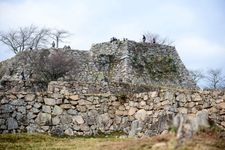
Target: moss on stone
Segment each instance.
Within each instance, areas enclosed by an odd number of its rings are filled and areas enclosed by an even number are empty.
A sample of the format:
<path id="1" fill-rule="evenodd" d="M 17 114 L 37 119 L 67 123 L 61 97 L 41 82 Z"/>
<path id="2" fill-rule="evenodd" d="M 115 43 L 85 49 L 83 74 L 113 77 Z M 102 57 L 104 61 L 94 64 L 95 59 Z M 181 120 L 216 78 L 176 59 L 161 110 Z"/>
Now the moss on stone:
<path id="1" fill-rule="evenodd" d="M 137 55 L 139 54 L 134 54 L 134 55 L 130 57 L 131 63 L 134 68 L 139 74 L 144 72 L 146 69 L 146 71 L 150 77 L 154 80 L 166 78 L 168 78 L 175 75 L 176 77 L 178 70 L 178 69 L 173 58 L 171 56 L 155 55 L 143 56 Z"/>

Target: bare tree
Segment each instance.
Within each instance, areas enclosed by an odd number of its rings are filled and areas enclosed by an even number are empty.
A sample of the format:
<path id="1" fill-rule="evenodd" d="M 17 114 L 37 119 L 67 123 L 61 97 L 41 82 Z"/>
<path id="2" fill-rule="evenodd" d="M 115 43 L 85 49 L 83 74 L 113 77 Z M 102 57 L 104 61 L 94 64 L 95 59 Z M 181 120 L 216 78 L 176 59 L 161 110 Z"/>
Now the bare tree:
<path id="1" fill-rule="evenodd" d="M 195 82 L 196 83 L 200 82 L 198 81 L 204 78 L 204 76 L 201 70 L 190 70 L 189 73 L 192 78 Z"/>
<path id="2" fill-rule="evenodd" d="M 144 33 L 144 35 L 146 39 L 145 41 L 148 43 L 155 43 L 165 45 L 172 45 L 173 43 L 174 42 L 168 39 L 169 38 L 164 38 L 160 37 L 160 35 L 153 33 L 149 32 L 145 32 L 147 33 Z"/>
<path id="3" fill-rule="evenodd" d="M 224 79 L 222 74 L 222 70 L 220 69 L 211 69 L 209 70 L 208 71 L 206 76 L 206 80 L 208 84 L 208 88 L 211 89 L 221 89 L 224 85 Z"/>
<path id="4" fill-rule="evenodd" d="M 43 29 L 38 30 L 35 35 L 32 41 L 32 43 L 31 47 L 34 47 L 36 49 L 45 47 L 49 41 L 50 29 L 45 28 L 41 28 Z"/>
<path id="5" fill-rule="evenodd" d="M 10 30 L 10 31 L 5 33 L 3 32 L 0 33 L 0 42 L 1 42 L 8 46 L 15 54 L 19 52 L 21 52 L 32 47 L 36 48 L 40 48 L 41 47 L 48 41 L 49 29 L 47 29 L 43 28 L 39 30 L 36 26 L 32 25 L 31 25 L 27 27 L 22 27 L 16 30 Z"/>
<path id="6" fill-rule="evenodd" d="M 70 36 L 70 33 L 68 31 L 64 30 L 55 30 L 55 31 L 51 33 L 51 36 L 54 41 L 55 39 L 56 44 L 56 48 L 60 47 L 59 46 L 59 42 L 64 42 L 64 39 Z"/>
<path id="7" fill-rule="evenodd" d="M 52 81 L 64 76 L 68 72 L 75 68 L 78 70 L 78 63 L 71 55 L 67 54 L 67 51 L 62 51 L 56 50 L 51 52 L 48 50 L 43 50 L 33 54 L 32 57 L 32 68 L 34 69 L 33 72 L 36 76 L 36 80 Z"/>

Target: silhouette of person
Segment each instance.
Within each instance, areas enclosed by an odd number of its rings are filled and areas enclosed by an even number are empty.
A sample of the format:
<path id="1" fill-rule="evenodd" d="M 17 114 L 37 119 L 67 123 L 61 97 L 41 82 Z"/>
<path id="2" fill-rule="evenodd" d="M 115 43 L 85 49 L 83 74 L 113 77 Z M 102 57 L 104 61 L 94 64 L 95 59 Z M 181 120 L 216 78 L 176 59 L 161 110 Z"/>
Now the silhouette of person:
<path id="1" fill-rule="evenodd" d="M 53 40 L 52 44 L 52 48 L 55 48 L 55 42 Z"/>
<path id="2" fill-rule="evenodd" d="M 157 39 L 153 38 L 153 43 L 156 43 L 156 40 Z"/>
<path id="3" fill-rule="evenodd" d="M 144 34 L 142 39 L 143 43 L 145 43 L 146 39 L 145 35 Z"/>

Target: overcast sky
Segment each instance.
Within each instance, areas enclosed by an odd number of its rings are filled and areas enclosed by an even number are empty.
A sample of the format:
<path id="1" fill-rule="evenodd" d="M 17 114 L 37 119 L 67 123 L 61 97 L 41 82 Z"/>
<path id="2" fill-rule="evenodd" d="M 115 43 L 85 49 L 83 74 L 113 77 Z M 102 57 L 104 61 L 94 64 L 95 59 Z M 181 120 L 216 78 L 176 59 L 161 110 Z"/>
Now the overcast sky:
<path id="1" fill-rule="evenodd" d="M 223 69 L 225 65 L 225 0 L 0 0 L 0 30 L 4 31 L 33 24 L 42 27 L 47 27 L 60 29 L 64 29 L 74 34 L 65 44 L 69 45 L 74 49 L 89 50 L 92 44 L 95 43 L 107 41 L 113 36 L 120 38 L 124 37 L 133 40 L 139 41 L 143 33 L 147 31 L 160 34 L 163 37 L 167 37 L 174 41 L 174 44 L 181 58 L 188 69 L 199 69 L 218 68 Z M 0 61 L 13 56 L 14 54 L 8 50 L 9 49 L 0 43 Z"/>

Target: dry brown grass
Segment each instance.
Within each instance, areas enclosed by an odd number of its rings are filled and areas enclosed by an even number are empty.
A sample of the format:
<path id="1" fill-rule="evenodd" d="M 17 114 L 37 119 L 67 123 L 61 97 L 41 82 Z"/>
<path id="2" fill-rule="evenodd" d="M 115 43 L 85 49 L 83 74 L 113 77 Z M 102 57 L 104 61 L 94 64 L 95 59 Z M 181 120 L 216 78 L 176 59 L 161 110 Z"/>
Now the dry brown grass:
<path id="1" fill-rule="evenodd" d="M 14 134 L 0 134 L 0 149 L 49 149 L 58 149 L 81 150 L 147 150 L 151 149 L 160 150 L 171 150 L 175 149 L 182 150 L 225 150 L 225 139 L 223 139 L 217 134 L 210 132 L 203 132 L 196 135 L 190 140 L 186 140 L 184 143 L 178 144 L 174 134 L 170 133 L 170 134 L 161 135 L 148 138 L 142 138 L 138 139 L 134 138 L 126 138 L 106 137 L 104 138 L 100 137 L 94 138 L 76 137 L 70 138 L 72 137 L 66 137 L 62 138 L 54 137 L 44 134 L 29 134 L 25 133 L 19 134 L 20 133 Z"/>

